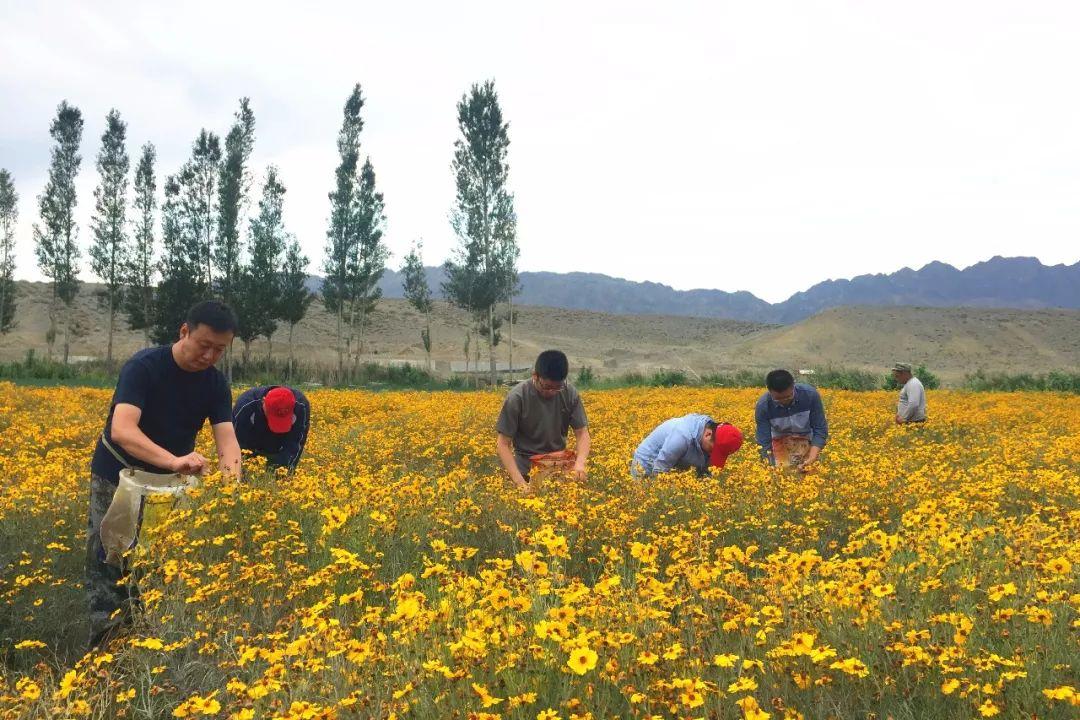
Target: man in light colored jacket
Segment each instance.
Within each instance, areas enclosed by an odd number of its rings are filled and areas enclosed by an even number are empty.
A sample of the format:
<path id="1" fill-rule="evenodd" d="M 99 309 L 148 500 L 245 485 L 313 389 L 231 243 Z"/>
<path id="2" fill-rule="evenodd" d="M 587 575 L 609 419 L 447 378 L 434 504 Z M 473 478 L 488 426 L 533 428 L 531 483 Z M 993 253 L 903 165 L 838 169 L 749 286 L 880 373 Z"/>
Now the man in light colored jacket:
<path id="1" fill-rule="evenodd" d="M 736 427 L 727 423 L 718 423 L 708 416 L 700 414 L 691 414 L 670 419 L 662 423 L 643 440 L 635 451 L 631 463 L 631 474 L 635 477 L 652 477 L 665 472 L 694 469 L 700 477 L 707 475 L 710 467 L 723 468 L 729 455 L 737 451 L 743 442 L 742 434 Z"/>
<path id="2" fill-rule="evenodd" d="M 925 390 L 920 380 L 913 375 L 912 368 L 909 363 L 895 363 L 892 369 L 894 380 L 901 387 L 895 420 L 896 424 L 918 423 L 925 422 L 927 418 Z"/>

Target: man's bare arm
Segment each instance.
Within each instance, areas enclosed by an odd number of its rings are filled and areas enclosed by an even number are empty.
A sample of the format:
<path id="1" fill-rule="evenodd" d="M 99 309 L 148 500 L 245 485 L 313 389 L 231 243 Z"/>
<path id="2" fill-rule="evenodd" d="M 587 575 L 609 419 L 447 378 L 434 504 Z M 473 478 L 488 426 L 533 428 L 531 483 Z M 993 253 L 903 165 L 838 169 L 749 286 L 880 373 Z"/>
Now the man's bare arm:
<path id="1" fill-rule="evenodd" d="M 526 491 L 529 489 L 529 485 L 518 468 L 515 460 L 510 438 L 498 432 L 497 436 L 496 449 L 497 455 L 503 467 L 519 490 Z"/>
<path id="2" fill-rule="evenodd" d="M 576 477 L 581 480 L 586 479 L 586 467 L 587 461 L 591 448 L 591 437 L 588 426 L 585 426 L 574 430 L 576 441 L 575 454 L 576 452 L 576 461 L 573 471 Z"/>
<path id="3" fill-rule="evenodd" d="M 173 472 L 188 474 L 199 474 L 205 470 L 207 463 L 206 458 L 195 452 L 178 457 L 155 443 L 139 428 L 138 424 L 142 412 L 139 407 L 124 403 L 118 403 L 114 408 L 111 426 L 111 439 L 132 457 L 158 467 L 165 468 Z"/>
<path id="4" fill-rule="evenodd" d="M 219 468 L 224 475 L 229 475 L 236 479 L 241 478 L 241 451 L 235 433 L 235 428 L 230 420 L 212 425 L 219 462 Z"/>

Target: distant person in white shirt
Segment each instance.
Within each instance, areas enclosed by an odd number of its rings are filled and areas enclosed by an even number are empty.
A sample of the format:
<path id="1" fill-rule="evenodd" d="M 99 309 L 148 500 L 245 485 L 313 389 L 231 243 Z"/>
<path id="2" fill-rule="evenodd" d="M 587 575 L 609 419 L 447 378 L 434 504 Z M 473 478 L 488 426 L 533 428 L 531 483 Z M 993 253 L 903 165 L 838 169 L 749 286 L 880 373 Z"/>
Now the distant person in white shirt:
<path id="1" fill-rule="evenodd" d="M 896 424 L 918 423 L 925 422 L 927 418 L 925 390 L 920 380 L 913 375 L 911 365 L 907 363 L 896 363 L 891 370 L 895 381 L 901 387 L 895 420 Z"/>

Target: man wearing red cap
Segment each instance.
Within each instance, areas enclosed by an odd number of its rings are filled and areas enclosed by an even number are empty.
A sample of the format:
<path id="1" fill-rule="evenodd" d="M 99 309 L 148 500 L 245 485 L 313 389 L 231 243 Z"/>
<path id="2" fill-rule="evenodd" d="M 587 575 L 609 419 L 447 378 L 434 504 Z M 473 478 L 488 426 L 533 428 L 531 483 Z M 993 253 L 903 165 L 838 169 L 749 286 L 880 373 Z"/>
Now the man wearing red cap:
<path id="1" fill-rule="evenodd" d="M 305 446 L 310 420 L 310 407 L 306 398 L 298 389 L 282 386 L 262 386 L 249 389 L 240 395 L 233 409 L 233 422 L 240 448 L 265 457 L 270 467 L 286 467 L 290 473 L 294 471 Z"/>
<path id="2" fill-rule="evenodd" d="M 631 474 L 635 477 L 653 477 L 661 473 L 695 468 L 699 476 L 707 476 L 710 467 L 723 468 L 728 457 L 741 447 L 743 438 L 738 428 L 727 423 L 718 423 L 707 415 L 690 414 L 663 422 L 648 435 L 635 450 L 631 464 Z"/>

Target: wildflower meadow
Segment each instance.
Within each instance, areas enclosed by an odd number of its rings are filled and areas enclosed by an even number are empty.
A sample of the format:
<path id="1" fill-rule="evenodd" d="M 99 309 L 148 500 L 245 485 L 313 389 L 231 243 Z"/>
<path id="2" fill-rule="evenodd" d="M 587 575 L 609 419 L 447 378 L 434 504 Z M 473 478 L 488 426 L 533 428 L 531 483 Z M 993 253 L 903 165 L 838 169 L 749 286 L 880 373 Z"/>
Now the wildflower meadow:
<path id="1" fill-rule="evenodd" d="M 86 610 L 82 586 L 90 453 L 108 410 L 109 389 L 29 388 L 0 383 L 0 718 L 431 718 L 553 720 L 596 718 L 1077 718 L 1080 714 L 1080 406 L 1073 394 L 932 392 L 927 425 L 893 425 L 894 393 L 822 391 L 832 429 L 829 444 L 812 474 L 779 473 L 760 463 L 753 441 L 754 390 L 687 388 L 583 391 L 594 442 L 587 481 L 553 480 L 534 496 L 521 496 L 497 469 L 493 426 L 502 400 L 499 392 L 441 393 L 312 390 L 313 423 L 305 455 L 295 476 L 269 474 L 253 459 L 242 483 L 208 475 L 189 508 L 173 512 L 130 557 L 145 608 L 130 631 L 103 650 L 86 654 Z M 630 452 L 657 422 L 690 412 L 704 412 L 742 427 L 748 441 L 722 472 L 701 479 L 688 472 L 639 483 L 628 476 Z M 199 448 L 213 454 L 208 430 Z"/>

